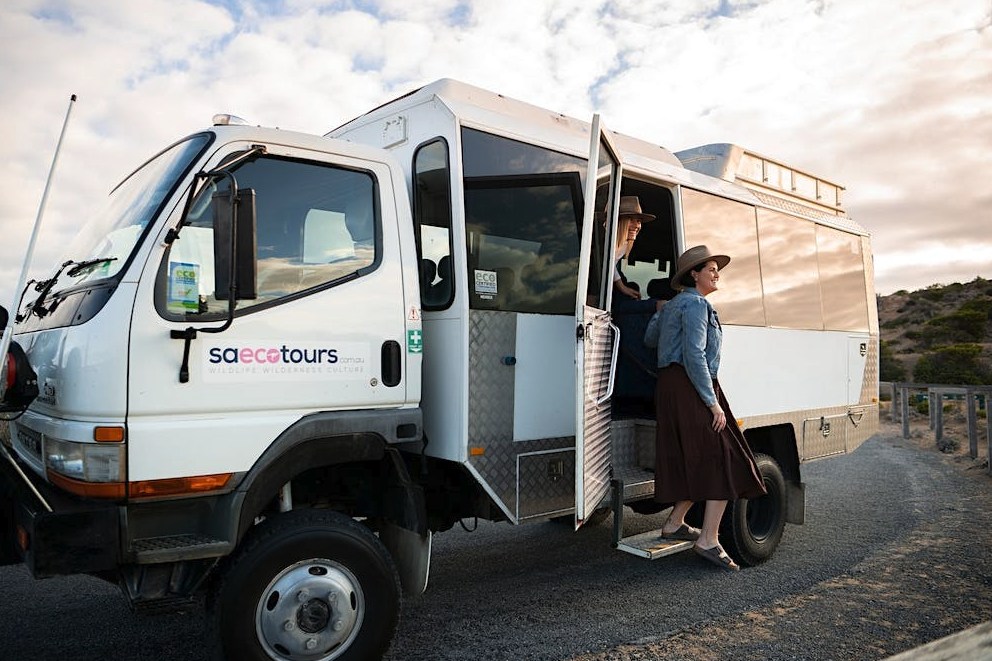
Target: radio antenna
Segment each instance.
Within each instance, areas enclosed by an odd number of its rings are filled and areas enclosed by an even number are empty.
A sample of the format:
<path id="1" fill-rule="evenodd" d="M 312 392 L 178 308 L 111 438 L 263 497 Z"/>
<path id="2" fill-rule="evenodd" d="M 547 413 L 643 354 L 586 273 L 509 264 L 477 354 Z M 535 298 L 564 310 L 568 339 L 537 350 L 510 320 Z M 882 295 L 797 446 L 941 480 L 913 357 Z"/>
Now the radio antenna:
<path id="1" fill-rule="evenodd" d="M 68 125 L 73 105 L 77 99 L 76 95 L 72 93 L 69 103 L 48 176 L 39 207 L 33 230 L 25 256 L 18 282 L 13 294 L 13 299 L 7 322 L 4 328 L 0 340 L 0 373 L 4 372 L 6 367 L 7 353 L 13 331 L 13 324 L 18 312 L 17 308 L 20 298 L 20 293 L 24 288 L 32 258 L 46 204 L 63 141 Z M 2 397 L 5 387 L 5 380 L 0 380 L 0 397 Z"/>

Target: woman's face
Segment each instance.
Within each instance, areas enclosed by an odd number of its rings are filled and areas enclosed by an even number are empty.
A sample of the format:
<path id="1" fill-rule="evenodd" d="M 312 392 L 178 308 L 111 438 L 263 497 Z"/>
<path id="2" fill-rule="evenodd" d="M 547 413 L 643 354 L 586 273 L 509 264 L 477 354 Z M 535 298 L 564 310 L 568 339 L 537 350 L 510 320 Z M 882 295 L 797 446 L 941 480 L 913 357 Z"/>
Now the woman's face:
<path id="1" fill-rule="evenodd" d="M 718 265 L 712 260 L 705 263 L 703 267 L 699 272 L 691 271 L 692 276 L 695 281 L 697 291 L 704 296 L 717 290 L 720 277 Z"/>
<path id="2" fill-rule="evenodd" d="M 627 221 L 627 234 L 626 238 L 628 242 L 633 242 L 636 238 L 642 227 L 642 221 L 638 218 L 629 218 Z"/>

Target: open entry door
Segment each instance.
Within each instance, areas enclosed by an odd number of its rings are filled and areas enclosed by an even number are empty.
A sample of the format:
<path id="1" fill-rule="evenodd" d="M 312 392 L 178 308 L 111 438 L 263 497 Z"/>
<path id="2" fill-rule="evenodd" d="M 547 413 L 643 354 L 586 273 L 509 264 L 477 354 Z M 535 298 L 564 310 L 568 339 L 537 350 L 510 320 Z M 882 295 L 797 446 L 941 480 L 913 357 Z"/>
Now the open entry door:
<path id="1" fill-rule="evenodd" d="M 590 153 L 584 192 L 584 208 L 576 301 L 576 489 L 575 524 L 577 530 L 590 516 L 609 491 L 611 474 L 610 403 L 613 387 L 619 332 L 611 322 L 609 310 L 614 268 L 614 249 L 621 175 L 620 161 L 609 137 L 601 125 L 599 115 L 595 115 L 592 122 Z"/>

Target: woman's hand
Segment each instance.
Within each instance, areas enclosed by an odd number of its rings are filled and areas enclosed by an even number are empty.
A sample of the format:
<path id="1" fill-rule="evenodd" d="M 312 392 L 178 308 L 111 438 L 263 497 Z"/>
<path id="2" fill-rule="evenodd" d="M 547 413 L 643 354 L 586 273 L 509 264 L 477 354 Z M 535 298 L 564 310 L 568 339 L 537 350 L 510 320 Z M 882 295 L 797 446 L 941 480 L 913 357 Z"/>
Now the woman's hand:
<path id="1" fill-rule="evenodd" d="M 713 414 L 712 429 L 718 433 L 723 431 L 727 424 L 726 415 L 718 403 L 717 403 L 709 407 L 712 414 Z"/>
<path id="2" fill-rule="evenodd" d="M 617 287 L 621 293 L 628 297 L 636 300 L 640 300 L 641 296 L 640 292 L 623 284 L 622 282 L 617 282 Z"/>

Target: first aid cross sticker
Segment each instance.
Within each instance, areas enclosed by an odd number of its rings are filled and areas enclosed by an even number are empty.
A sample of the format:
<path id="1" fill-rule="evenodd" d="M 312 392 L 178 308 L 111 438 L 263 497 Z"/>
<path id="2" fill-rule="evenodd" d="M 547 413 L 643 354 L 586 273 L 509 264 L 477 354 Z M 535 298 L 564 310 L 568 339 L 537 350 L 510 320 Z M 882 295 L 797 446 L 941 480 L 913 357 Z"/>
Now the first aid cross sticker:
<path id="1" fill-rule="evenodd" d="M 418 329 L 408 330 L 408 353 L 422 353 L 423 347 L 422 331 Z"/>

